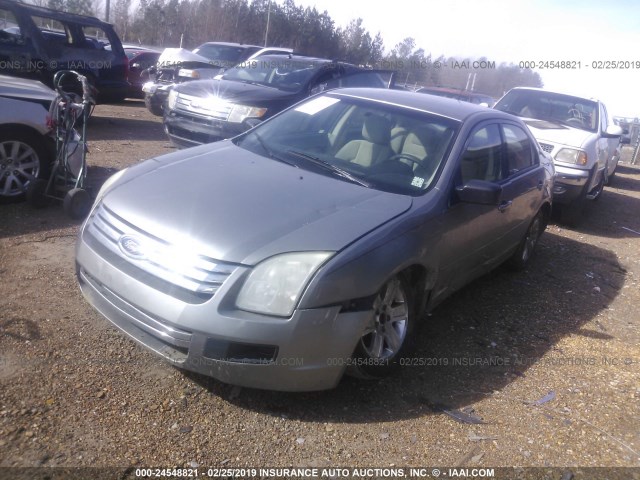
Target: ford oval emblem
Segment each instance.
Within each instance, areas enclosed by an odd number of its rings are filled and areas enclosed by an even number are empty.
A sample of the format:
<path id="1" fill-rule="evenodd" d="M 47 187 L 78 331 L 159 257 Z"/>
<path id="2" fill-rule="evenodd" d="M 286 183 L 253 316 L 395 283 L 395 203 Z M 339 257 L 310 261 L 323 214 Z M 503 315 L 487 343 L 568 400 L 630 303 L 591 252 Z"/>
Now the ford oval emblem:
<path id="1" fill-rule="evenodd" d="M 120 250 L 127 256 L 134 259 L 141 260 L 145 258 L 146 256 L 143 245 L 140 240 L 136 237 L 131 235 L 124 235 L 119 238 L 118 243 Z"/>

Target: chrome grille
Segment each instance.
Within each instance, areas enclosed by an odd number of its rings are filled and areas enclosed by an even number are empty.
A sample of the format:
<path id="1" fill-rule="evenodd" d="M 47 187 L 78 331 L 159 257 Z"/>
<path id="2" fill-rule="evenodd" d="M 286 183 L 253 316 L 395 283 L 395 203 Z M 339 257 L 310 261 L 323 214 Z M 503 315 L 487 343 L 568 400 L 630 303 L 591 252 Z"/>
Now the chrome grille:
<path id="1" fill-rule="evenodd" d="M 201 297 L 211 298 L 237 266 L 201 255 L 192 253 L 185 248 L 179 248 L 138 229 L 101 204 L 97 207 L 88 223 L 84 234 L 89 235 L 109 251 L 111 258 L 115 255 L 148 275 L 138 275 L 138 279 L 148 284 L 152 283 L 147 281 L 149 275 Z M 125 254 L 121 239 L 126 236 L 133 238 L 144 253 L 133 257 L 129 254 Z M 120 269 L 121 265 L 114 265 Z"/>
<path id="2" fill-rule="evenodd" d="M 554 147 L 553 145 L 544 143 L 539 143 L 539 144 L 543 151 L 547 152 L 545 153 L 550 153 L 553 151 Z"/>
<path id="3" fill-rule="evenodd" d="M 175 110 L 182 111 L 196 114 L 218 120 L 226 121 L 230 115 L 233 105 L 225 101 L 212 98 L 209 99 L 178 93 L 176 100 Z"/>

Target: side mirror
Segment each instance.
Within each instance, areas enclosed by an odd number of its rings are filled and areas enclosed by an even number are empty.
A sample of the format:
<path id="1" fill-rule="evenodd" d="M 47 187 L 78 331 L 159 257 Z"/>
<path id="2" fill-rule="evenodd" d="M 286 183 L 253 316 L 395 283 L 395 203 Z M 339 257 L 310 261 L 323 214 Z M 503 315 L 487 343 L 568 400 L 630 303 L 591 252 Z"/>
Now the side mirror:
<path id="1" fill-rule="evenodd" d="M 612 126 L 608 126 L 604 133 L 604 136 L 608 138 L 620 137 L 623 133 L 623 132 L 622 128 L 616 125 L 610 125 Z"/>
<path id="2" fill-rule="evenodd" d="M 498 184 L 482 180 L 474 179 L 461 186 L 456 187 L 455 190 L 459 200 L 462 202 L 475 204 L 490 205 L 499 205 L 502 192 L 502 187 Z"/>

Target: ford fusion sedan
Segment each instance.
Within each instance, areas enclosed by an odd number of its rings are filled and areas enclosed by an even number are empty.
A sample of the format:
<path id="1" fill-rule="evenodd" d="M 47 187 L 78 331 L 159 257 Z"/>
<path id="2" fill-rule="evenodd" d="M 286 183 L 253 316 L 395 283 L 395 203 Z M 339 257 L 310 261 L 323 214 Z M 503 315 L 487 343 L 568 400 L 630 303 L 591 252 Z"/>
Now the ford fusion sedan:
<path id="1" fill-rule="evenodd" d="M 539 89 L 519 87 L 512 89 L 493 107 L 522 117 L 540 144 L 542 149 L 554 158 L 556 173 L 554 203 L 561 207 L 562 220 L 573 225 L 580 220 L 587 200 L 599 199 L 605 185 L 615 172 L 619 156 L 618 146 L 623 132 L 620 127 L 610 123 L 605 105 L 596 99 L 558 93 Z"/>
<path id="2" fill-rule="evenodd" d="M 519 118 L 502 112 L 444 98 L 393 90 L 363 88 L 327 91 L 294 106 L 237 137 L 155 158 L 118 172 L 106 182 L 79 234 L 76 255 L 78 281 L 87 301 L 127 335 L 175 365 L 236 385 L 288 391 L 320 390 L 335 387 L 346 371 L 360 377 L 380 377 L 390 372 L 409 347 L 416 328 L 430 310 L 457 289 L 505 261 L 518 269 L 527 265 L 550 214 L 554 166 Z"/>
<path id="3" fill-rule="evenodd" d="M 312 94 L 328 89 L 349 86 L 387 88 L 392 80 L 392 72 L 364 69 L 348 64 L 318 58 L 295 55 L 264 55 L 258 58 L 244 62 L 226 71 L 224 75 L 214 80 L 194 81 L 175 86 L 169 93 L 164 115 L 164 128 L 174 145 L 185 147 L 212 142 L 235 136 Z"/>

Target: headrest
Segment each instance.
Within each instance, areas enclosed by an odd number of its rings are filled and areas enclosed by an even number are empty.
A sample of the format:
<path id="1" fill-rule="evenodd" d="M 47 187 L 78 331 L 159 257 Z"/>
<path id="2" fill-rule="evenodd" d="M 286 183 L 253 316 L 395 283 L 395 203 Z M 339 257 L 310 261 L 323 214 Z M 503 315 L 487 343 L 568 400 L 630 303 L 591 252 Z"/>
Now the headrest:
<path id="1" fill-rule="evenodd" d="M 362 131 L 363 138 L 375 144 L 388 145 L 390 140 L 391 122 L 385 118 L 377 115 L 370 115 L 365 118 Z"/>

